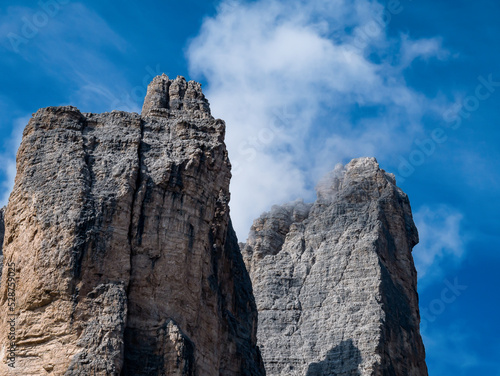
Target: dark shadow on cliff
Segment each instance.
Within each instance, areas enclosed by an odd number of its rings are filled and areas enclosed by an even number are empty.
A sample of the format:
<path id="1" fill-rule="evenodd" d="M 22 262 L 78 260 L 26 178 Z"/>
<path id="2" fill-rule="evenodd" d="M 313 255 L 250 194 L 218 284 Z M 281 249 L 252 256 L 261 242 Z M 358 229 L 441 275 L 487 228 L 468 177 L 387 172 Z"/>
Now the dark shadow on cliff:
<path id="1" fill-rule="evenodd" d="M 361 354 L 358 348 L 353 344 L 351 339 L 342 342 L 330 350 L 329 350 L 324 360 L 320 362 L 310 364 L 306 376 L 360 376 L 361 374 L 358 369 L 359 364 L 362 362 Z"/>

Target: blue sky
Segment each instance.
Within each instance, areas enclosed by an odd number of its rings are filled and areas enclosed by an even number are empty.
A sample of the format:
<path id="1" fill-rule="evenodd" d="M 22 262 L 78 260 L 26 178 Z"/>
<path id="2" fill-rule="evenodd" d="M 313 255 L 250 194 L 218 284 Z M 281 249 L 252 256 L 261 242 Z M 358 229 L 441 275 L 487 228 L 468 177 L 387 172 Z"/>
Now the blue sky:
<path id="1" fill-rule="evenodd" d="M 500 97 L 500 2 L 490 0 L 442 2 L 406 0 L 382 2 L 363 0 L 300 0 L 141 2 L 123 0 L 119 2 L 45 0 L 9 2 L 0 6 L 0 198 L 5 205 L 15 173 L 15 155 L 22 131 L 32 113 L 41 107 L 71 104 L 88 113 L 116 110 L 140 111 L 147 84 L 155 74 L 181 75 L 202 82 L 215 116 L 226 119 L 228 148 L 233 165 L 232 214 L 240 240 L 244 241 L 252 220 L 273 204 L 297 199 L 315 200 L 314 183 L 337 164 L 361 156 L 375 156 L 383 168 L 396 174 L 399 185 L 409 194 L 422 242 L 413 250 L 418 270 L 423 333 L 430 375 L 500 375 L 500 329 L 497 318 L 500 302 L 497 286 L 500 263 L 499 217 Z"/>

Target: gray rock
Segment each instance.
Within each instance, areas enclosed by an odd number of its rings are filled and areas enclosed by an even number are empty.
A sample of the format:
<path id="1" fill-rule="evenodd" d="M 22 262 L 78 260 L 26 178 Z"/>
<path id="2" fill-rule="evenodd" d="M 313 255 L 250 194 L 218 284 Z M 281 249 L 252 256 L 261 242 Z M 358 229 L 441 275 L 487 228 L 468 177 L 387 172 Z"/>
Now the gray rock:
<path id="1" fill-rule="evenodd" d="M 419 317 L 416 273 L 411 253 L 418 240 L 418 234 L 413 222 L 408 198 L 395 184 L 394 176 L 381 170 L 374 158 L 353 159 L 346 167 L 338 166 L 317 185 L 318 199 L 312 206 L 299 202 L 273 208 L 254 222 L 247 243 L 241 244 L 244 259 L 251 276 L 259 314 L 258 339 L 268 375 L 323 375 L 396 375 L 427 376 L 424 349 L 419 331 Z"/>
<path id="2" fill-rule="evenodd" d="M 125 287 L 123 283 L 100 284 L 86 296 L 94 302 L 88 311 L 81 312 L 79 317 L 75 317 L 76 321 L 86 322 L 84 329 L 78 340 L 77 344 L 82 350 L 72 358 L 68 371 L 66 371 L 65 376 L 85 376 L 96 374 L 114 375 L 119 373 L 122 368 L 124 348 L 124 335 L 127 313 L 127 303 Z"/>
<path id="3" fill-rule="evenodd" d="M 26 127 L 17 158 L 17 178 L 5 215 L 5 260 L 16 264 L 16 369 L 7 368 L 5 350 L 0 365 L 0 375 L 219 375 L 265 375 L 256 340 L 257 314 L 250 281 L 229 218 L 229 190 L 230 166 L 224 141 L 225 123 L 213 118 L 199 84 L 180 77 L 174 80 L 159 75 L 149 86 L 142 116 L 118 111 L 101 114 L 82 113 L 74 107 L 51 107 L 39 110 Z M 0 297 L 0 344 L 7 343 L 7 295 L 4 272 Z"/>
<path id="4" fill-rule="evenodd" d="M 26 127 L 18 154 L 16 183 L 5 212 L 0 211 L 0 262 L 15 266 L 15 315 L 11 316 L 5 269 L 0 284 L 0 375 L 52 375 L 79 376 L 88 375 L 265 376 L 264 366 L 257 344 L 257 334 L 269 375 L 398 375 L 427 376 L 424 350 L 420 336 L 416 274 L 410 250 L 419 241 L 407 196 L 396 186 L 394 176 L 381 170 L 374 159 L 364 158 L 336 168 L 318 184 L 318 199 L 313 205 L 298 201 L 271 209 L 254 222 L 248 242 L 239 246 L 228 215 L 230 166 L 224 141 L 225 123 L 212 117 L 200 84 L 179 77 L 172 81 L 165 75 L 156 77 L 149 87 L 141 115 L 116 111 L 102 114 L 82 113 L 73 106 L 39 109 Z M 16 368 L 7 367 L 10 318 L 15 317 Z"/>

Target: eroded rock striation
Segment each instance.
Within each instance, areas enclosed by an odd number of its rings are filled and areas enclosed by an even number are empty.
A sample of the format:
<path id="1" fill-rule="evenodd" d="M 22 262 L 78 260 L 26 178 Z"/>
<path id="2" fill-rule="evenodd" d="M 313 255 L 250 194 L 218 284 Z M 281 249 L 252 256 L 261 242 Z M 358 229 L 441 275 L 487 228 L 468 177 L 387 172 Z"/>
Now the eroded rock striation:
<path id="1" fill-rule="evenodd" d="M 229 191 L 230 167 L 224 142 L 225 123 L 213 118 L 199 84 L 179 77 L 173 81 L 164 75 L 155 78 L 150 85 L 141 115 L 116 111 L 102 114 L 82 113 L 74 107 L 51 107 L 39 110 L 26 127 L 17 157 L 17 176 L 5 215 L 4 264 L 15 265 L 15 325 L 9 324 L 9 303 L 5 267 L 0 288 L 0 375 L 137 375 L 253 375 L 265 375 L 256 342 L 257 314 L 250 281 L 229 218 Z M 15 368 L 10 368 L 7 335 L 12 326 L 16 333 Z"/>
<path id="2" fill-rule="evenodd" d="M 373 157 L 352 160 L 346 167 L 339 166 L 317 186 L 318 200 L 312 205 L 299 201 L 282 206 L 277 206 L 254 221 L 248 241 L 241 245 L 244 259 L 251 276 L 259 314 L 258 340 L 268 376 L 348 376 L 426 376 L 425 353 L 419 331 L 419 317 L 416 273 L 411 253 L 418 240 L 408 198 L 397 186 L 393 175 L 384 172 Z"/>

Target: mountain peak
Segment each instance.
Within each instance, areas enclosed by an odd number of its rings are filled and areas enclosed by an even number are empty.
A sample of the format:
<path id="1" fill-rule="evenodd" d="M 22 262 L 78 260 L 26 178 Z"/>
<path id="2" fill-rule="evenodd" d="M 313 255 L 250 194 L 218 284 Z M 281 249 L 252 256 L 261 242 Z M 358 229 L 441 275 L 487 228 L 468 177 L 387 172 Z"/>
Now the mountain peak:
<path id="1" fill-rule="evenodd" d="M 148 86 L 147 93 L 142 110 L 142 116 L 172 117 L 186 115 L 195 118 L 207 118 L 211 117 L 209 104 L 202 91 L 201 84 L 195 81 L 187 81 L 182 75 L 172 80 L 166 74 L 162 74 L 155 77 Z"/>

